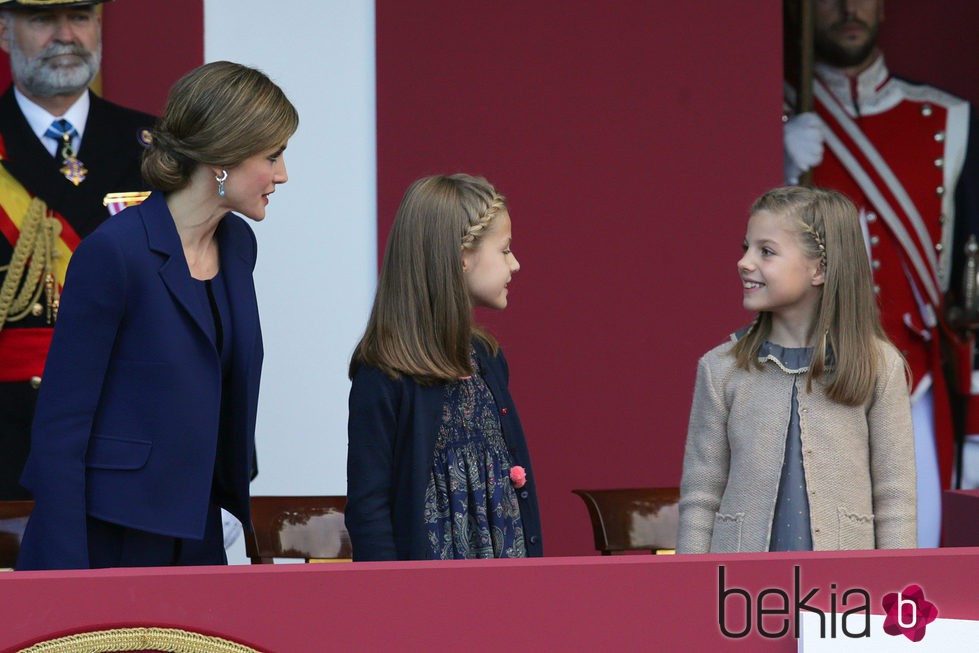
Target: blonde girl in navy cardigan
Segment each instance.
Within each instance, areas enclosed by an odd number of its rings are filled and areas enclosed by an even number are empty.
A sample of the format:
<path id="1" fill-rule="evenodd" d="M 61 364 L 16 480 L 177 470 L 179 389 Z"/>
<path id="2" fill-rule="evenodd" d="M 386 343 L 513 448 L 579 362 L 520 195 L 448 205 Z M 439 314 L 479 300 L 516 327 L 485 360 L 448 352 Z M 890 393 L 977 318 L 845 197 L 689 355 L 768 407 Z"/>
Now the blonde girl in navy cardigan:
<path id="1" fill-rule="evenodd" d="M 473 324 L 473 306 L 504 310 L 508 301 L 508 283 L 520 267 L 511 249 L 511 223 L 504 197 L 483 178 L 458 174 L 423 178 L 410 185 L 399 208 L 388 241 L 369 324 L 351 360 L 348 437 L 348 481 L 346 519 L 355 560 L 436 559 L 540 556 L 542 551 L 535 482 L 523 430 L 508 389 L 508 365 L 494 337 Z"/>

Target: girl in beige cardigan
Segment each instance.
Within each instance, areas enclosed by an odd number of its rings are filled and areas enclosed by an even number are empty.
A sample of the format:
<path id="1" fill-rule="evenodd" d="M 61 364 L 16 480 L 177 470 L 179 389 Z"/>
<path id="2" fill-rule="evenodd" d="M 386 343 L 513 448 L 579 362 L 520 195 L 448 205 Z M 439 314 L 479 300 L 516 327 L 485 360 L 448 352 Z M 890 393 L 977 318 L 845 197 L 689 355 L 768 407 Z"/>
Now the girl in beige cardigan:
<path id="1" fill-rule="evenodd" d="M 900 353 L 889 342 L 881 328 L 857 211 L 851 202 L 834 191 L 789 186 L 768 191 L 752 207 L 742 257 L 738 263 L 744 294 L 744 307 L 757 313 L 755 323 L 705 355 L 699 363 L 684 460 L 680 507 L 678 552 L 721 552 L 911 548 L 916 545 L 915 466 L 906 365 Z"/>

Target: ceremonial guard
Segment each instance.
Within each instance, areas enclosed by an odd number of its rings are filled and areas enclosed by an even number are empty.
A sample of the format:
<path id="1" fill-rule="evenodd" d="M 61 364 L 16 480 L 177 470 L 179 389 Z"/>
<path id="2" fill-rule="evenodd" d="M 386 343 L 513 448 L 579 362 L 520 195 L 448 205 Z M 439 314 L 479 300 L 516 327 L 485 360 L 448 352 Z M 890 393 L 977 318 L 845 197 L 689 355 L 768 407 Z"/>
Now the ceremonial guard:
<path id="1" fill-rule="evenodd" d="M 140 173 L 140 158 L 156 118 L 103 100 L 87 88 L 97 74 L 101 58 L 101 20 L 97 5 L 104 0 L 0 0 L 0 45 L 10 56 L 12 84 L 0 98 L 0 313 L 0 500 L 29 497 L 18 481 L 27 456 L 35 402 L 58 309 L 60 291 L 69 260 L 77 244 L 113 212 L 148 195 Z"/>
<path id="2" fill-rule="evenodd" d="M 883 0 L 815 3 L 815 61 L 812 87 L 814 111 L 789 118 L 785 132 L 787 182 L 797 183 L 799 174 L 811 169 L 811 184 L 838 190 L 853 200 L 860 210 L 884 330 L 908 362 L 913 377 L 912 402 L 918 475 L 919 546 L 938 546 L 941 490 L 952 482 L 953 433 L 949 393 L 942 367 L 944 318 L 949 298 L 960 302 L 963 254 L 968 235 L 979 232 L 979 148 L 972 109 L 967 102 L 934 87 L 893 77 L 877 47 L 877 33 L 883 17 Z M 796 89 L 786 86 L 786 105 L 795 107 Z M 970 366 L 966 352 L 963 365 Z"/>

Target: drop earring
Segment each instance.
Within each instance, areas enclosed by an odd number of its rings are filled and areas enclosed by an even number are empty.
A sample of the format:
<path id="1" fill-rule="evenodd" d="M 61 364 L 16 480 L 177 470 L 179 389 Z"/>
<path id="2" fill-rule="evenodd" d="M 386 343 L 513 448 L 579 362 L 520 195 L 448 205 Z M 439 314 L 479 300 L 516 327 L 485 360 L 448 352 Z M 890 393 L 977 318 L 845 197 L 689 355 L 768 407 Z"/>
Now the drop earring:
<path id="1" fill-rule="evenodd" d="M 226 169 L 222 169 L 222 176 L 215 176 L 215 179 L 218 183 L 217 192 L 219 197 L 224 197 L 226 193 L 225 190 L 225 182 L 228 177 L 228 173 Z"/>

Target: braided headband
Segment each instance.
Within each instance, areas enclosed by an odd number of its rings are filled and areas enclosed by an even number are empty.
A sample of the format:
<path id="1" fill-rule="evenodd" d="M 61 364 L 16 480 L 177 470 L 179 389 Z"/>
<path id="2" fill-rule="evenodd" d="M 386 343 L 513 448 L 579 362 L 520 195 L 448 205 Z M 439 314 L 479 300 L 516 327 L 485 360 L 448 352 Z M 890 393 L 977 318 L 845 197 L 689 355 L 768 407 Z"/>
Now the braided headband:
<path id="1" fill-rule="evenodd" d="M 492 201 L 484 214 L 479 217 L 475 223 L 470 226 L 467 232 L 463 237 L 461 243 L 461 249 L 467 249 L 472 248 L 476 240 L 481 237 L 483 232 L 492 219 L 504 206 L 504 198 L 499 194 L 494 192 Z"/>
<path id="2" fill-rule="evenodd" d="M 826 269 L 827 258 L 824 241 L 816 229 L 807 224 L 803 223 L 803 228 L 806 233 L 812 236 L 816 244 L 820 254 L 820 260 L 824 270 Z"/>

